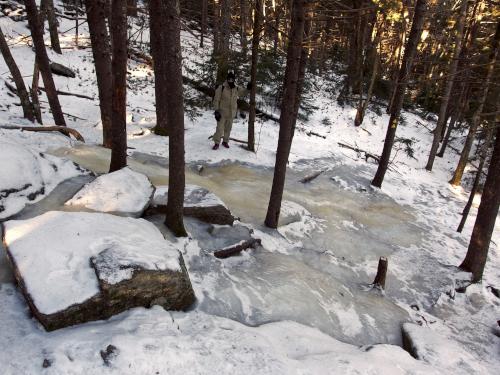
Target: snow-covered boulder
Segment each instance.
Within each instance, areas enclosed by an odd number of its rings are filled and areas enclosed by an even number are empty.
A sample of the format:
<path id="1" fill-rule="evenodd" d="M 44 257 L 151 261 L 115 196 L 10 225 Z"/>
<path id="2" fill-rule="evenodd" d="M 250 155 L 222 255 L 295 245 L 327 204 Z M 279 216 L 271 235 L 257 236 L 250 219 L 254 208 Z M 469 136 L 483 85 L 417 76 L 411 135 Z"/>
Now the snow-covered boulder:
<path id="1" fill-rule="evenodd" d="M 61 182 L 67 179 L 87 172 L 82 169 L 71 161 L 63 159 L 35 151 L 6 137 L 1 137 L 0 143 L 0 220 L 5 219 L 17 213 L 23 209 L 27 203 L 35 202 L 46 196 L 49 193 Z"/>
<path id="2" fill-rule="evenodd" d="M 459 343 L 452 339 L 430 328 L 411 323 L 405 323 L 402 325 L 403 341 L 403 346 L 411 355 L 417 359 L 422 360 L 435 367 L 452 369 L 461 368 L 467 373 L 487 373 L 486 369 L 479 363 L 471 353 Z"/>
<path id="3" fill-rule="evenodd" d="M 214 194 L 202 187 L 195 185 L 186 185 L 184 203 L 184 215 L 194 217 L 208 223 L 223 225 L 232 225 L 235 219 L 223 201 Z M 152 207 L 150 213 L 166 212 L 166 208 L 168 200 L 168 186 L 158 186 L 154 195 Z"/>
<path id="4" fill-rule="evenodd" d="M 110 213 L 122 216 L 140 217 L 151 201 L 155 190 L 148 178 L 143 174 L 136 172 L 126 167 L 117 171 L 107 174 L 102 175 L 86 185 L 70 200 L 65 204 L 69 206 L 74 206 L 83 207 L 90 210 L 101 212 Z"/>
<path id="5" fill-rule="evenodd" d="M 158 304 L 167 309 L 181 310 L 192 304 L 195 298 L 182 256 L 174 245 L 166 241 L 159 230 L 152 224 L 142 219 L 125 218 L 108 214 L 79 212 L 61 212 L 53 211 L 28 220 L 14 220 L 4 223 L 4 242 L 19 285 L 33 313 L 48 331 L 88 321 L 103 319 L 133 307 Z"/>

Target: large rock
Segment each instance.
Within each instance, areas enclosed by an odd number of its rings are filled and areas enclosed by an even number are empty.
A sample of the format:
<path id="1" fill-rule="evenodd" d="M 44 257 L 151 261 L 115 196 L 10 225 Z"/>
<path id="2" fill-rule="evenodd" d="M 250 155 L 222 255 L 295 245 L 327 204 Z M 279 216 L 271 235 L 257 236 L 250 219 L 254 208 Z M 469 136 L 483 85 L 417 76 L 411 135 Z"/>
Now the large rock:
<path id="1" fill-rule="evenodd" d="M 51 62 L 50 65 L 51 72 L 56 75 L 58 75 L 71 78 L 75 78 L 76 76 L 75 72 L 69 68 L 61 64 L 55 62 Z"/>
<path id="2" fill-rule="evenodd" d="M 189 307 L 194 301 L 195 297 L 182 257 L 177 248 L 165 240 L 159 230 L 152 224 L 142 219 L 133 219 L 98 213 L 49 212 L 32 219 L 21 221 L 9 221 L 4 224 L 4 241 L 9 259 L 13 267 L 16 279 L 33 313 L 48 331 L 88 321 L 104 319 L 133 307 L 159 305 L 166 309 L 179 310 Z"/>
<path id="3" fill-rule="evenodd" d="M 122 216 L 140 217 L 152 200 L 155 189 L 147 177 L 127 167 L 112 173 L 102 175 L 82 188 L 66 205 L 71 206 L 83 207 L 87 209 L 100 212 L 111 213 Z"/>
<path id="4" fill-rule="evenodd" d="M 193 217 L 208 223 L 223 225 L 233 225 L 235 218 L 221 199 L 206 189 L 202 187 L 194 185 L 186 185 L 184 203 L 184 215 Z M 149 214 L 160 213 L 165 213 L 168 200 L 168 186 L 158 186 L 153 199 L 152 207 L 148 210 Z"/>

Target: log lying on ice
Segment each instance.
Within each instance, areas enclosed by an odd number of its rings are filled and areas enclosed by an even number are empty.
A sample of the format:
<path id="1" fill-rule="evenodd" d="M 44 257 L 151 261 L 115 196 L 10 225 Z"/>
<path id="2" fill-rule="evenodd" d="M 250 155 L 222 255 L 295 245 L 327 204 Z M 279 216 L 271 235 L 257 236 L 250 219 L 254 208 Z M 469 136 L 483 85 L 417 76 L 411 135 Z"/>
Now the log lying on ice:
<path id="1" fill-rule="evenodd" d="M 230 257 L 238 254 L 242 251 L 250 248 L 254 248 L 259 245 L 261 245 L 261 239 L 252 238 L 247 240 L 244 240 L 235 245 L 229 246 L 220 250 L 215 251 L 214 254 L 215 257 L 221 259 Z"/>
<path id="2" fill-rule="evenodd" d="M 306 176 L 302 179 L 299 181 L 305 184 L 306 183 L 310 182 L 320 176 L 320 175 L 325 172 L 322 170 Z"/>
<path id="3" fill-rule="evenodd" d="M 63 133 L 68 137 L 71 135 L 76 139 L 84 143 L 86 142 L 83 137 L 77 130 L 63 126 L 24 126 L 4 125 L 0 125 L 0 129 L 17 130 L 29 131 L 38 132 L 55 132 L 55 131 Z"/>

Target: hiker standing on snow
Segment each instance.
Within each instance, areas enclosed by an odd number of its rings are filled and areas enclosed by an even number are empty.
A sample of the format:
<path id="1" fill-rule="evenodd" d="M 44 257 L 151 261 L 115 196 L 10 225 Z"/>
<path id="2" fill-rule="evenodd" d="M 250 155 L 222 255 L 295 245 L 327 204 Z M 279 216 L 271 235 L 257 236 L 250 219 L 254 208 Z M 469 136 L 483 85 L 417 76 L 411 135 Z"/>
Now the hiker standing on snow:
<path id="1" fill-rule="evenodd" d="M 227 75 L 226 81 L 217 87 L 213 101 L 215 111 L 214 113 L 217 124 L 216 131 L 213 137 L 214 145 L 212 149 L 217 151 L 222 137 L 223 139 L 222 145 L 227 148 L 229 148 L 228 140 L 229 141 L 233 120 L 235 118 L 237 111 L 237 99 L 246 95 L 251 88 L 251 82 L 248 83 L 246 89 L 235 85 L 235 74 L 231 70 Z"/>

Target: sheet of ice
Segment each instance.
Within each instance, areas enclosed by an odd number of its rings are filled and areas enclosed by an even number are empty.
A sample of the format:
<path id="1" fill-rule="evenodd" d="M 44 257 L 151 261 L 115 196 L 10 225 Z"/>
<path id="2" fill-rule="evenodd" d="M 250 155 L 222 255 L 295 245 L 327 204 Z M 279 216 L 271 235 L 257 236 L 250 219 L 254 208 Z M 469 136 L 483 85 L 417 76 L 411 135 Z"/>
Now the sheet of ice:
<path id="1" fill-rule="evenodd" d="M 38 152 L 17 142 L 13 137 L 5 136 L 0 139 L 0 220 L 13 215 L 22 210 L 26 204 L 38 201 L 44 197 L 60 183 L 64 180 L 81 174 L 86 173 L 72 162 L 68 160 L 64 160 L 54 156 Z"/>
<path id="2" fill-rule="evenodd" d="M 86 185 L 71 199 L 65 204 L 69 206 L 80 206 L 95 211 L 120 214 L 127 216 L 139 217 L 148 205 L 151 200 L 154 193 L 154 188 L 148 178 L 143 174 L 136 172 L 129 168 L 125 167 L 117 171 L 107 174 L 102 175 Z"/>
<path id="3" fill-rule="evenodd" d="M 28 220 L 13 220 L 5 223 L 5 242 L 24 280 L 28 291 L 32 297 L 40 312 L 48 314 L 62 310 L 72 305 L 86 300 L 99 292 L 96 274 L 89 261 L 91 257 L 110 249 L 119 254 L 122 262 L 138 262 L 147 269 L 172 270 L 180 270 L 178 249 L 165 240 L 163 236 L 153 224 L 141 219 L 126 218 L 100 213 L 85 213 L 52 211 Z M 108 281 L 116 283 L 131 276 L 123 273 L 108 275 Z"/>
<path id="4" fill-rule="evenodd" d="M 322 232 L 324 226 L 321 224 L 323 220 L 316 218 L 305 208 L 297 203 L 283 199 L 280 213 L 280 217 L 278 231 L 284 237 L 291 242 L 299 241 L 305 237 L 310 237 L 313 232 Z"/>
<path id="5" fill-rule="evenodd" d="M 185 186 L 184 203 L 184 207 L 205 207 L 222 206 L 227 208 L 223 201 L 214 194 L 202 187 L 196 185 L 188 184 Z M 156 187 L 156 190 L 153 199 L 153 205 L 166 205 L 168 201 L 168 186 L 162 185 Z"/>
<path id="6" fill-rule="evenodd" d="M 0 321 L 2 332 L 0 336 L 0 361 L 3 375 L 36 374 L 43 371 L 60 375 L 81 374 L 118 374 L 122 375 L 169 374 L 173 375 L 190 374 L 210 375 L 215 374 L 303 375 L 330 374 L 402 374 L 423 375 L 443 373 L 421 361 L 417 361 L 398 346 L 380 345 L 361 348 L 340 342 L 314 329 L 289 321 L 272 323 L 253 328 L 228 319 L 213 316 L 197 311 L 187 313 L 167 312 L 157 306 L 150 309 L 137 308 L 116 316 L 105 322 L 94 322 L 48 333 L 40 329 L 24 312 L 24 302 L 13 286 L 3 284 L 0 288 Z M 115 354 L 105 363 L 100 355 L 109 345 L 113 345 Z M 43 360 L 51 364 L 49 368 L 42 369 Z"/>

